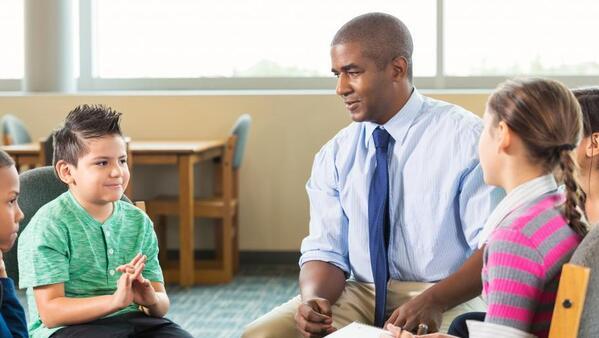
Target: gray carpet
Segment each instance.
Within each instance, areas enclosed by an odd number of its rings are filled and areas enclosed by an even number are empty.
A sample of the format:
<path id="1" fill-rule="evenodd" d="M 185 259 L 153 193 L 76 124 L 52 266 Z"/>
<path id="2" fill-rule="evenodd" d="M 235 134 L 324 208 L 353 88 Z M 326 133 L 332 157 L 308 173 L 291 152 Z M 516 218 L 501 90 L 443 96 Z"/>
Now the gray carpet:
<path id="1" fill-rule="evenodd" d="M 197 338 L 233 338 L 240 337 L 244 326 L 268 311 L 293 297 L 298 293 L 297 279 L 299 270 L 297 265 L 255 265 L 242 267 L 240 272 L 231 283 L 213 286 L 198 286 L 186 289 L 175 286 L 167 286 L 167 292 L 172 303 L 167 317 L 180 325 Z M 26 309 L 24 291 L 19 291 L 19 298 Z"/>

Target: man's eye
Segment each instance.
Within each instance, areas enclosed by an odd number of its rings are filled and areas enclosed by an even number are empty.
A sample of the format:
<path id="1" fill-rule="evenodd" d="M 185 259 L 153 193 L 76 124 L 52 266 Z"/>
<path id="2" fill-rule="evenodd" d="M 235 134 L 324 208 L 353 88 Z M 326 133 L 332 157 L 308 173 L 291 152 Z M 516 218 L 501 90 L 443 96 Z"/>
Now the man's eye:
<path id="1" fill-rule="evenodd" d="M 106 161 L 99 161 L 101 162 L 97 162 L 96 165 L 101 166 L 105 166 L 109 163 Z"/>

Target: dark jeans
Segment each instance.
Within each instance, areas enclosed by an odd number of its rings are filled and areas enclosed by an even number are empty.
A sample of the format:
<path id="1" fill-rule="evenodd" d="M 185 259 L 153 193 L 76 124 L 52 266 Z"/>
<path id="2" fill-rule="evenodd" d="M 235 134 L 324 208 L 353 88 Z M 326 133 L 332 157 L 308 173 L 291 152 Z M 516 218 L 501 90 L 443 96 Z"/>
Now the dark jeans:
<path id="1" fill-rule="evenodd" d="M 484 321 L 486 313 L 482 312 L 469 312 L 471 313 L 466 313 L 459 316 L 454 319 L 450 326 L 448 330 L 448 334 L 456 336 L 462 338 L 469 338 L 469 334 L 466 322 L 466 320 Z"/>
<path id="2" fill-rule="evenodd" d="M 168 338 L 175 337 L 192 338 L 192 336 L 178 325 L 165 318 L 160 318 L 150 317 L 140 312 L 131 312 L 125 314 L 104 318 L 83 324 L 67 326 L 59 330 L 52 334 L 51 338 L 72 338 L 76 337 L 95 338 L 105 337 L 120 338 L 140 338 L 163 337 Z"/>

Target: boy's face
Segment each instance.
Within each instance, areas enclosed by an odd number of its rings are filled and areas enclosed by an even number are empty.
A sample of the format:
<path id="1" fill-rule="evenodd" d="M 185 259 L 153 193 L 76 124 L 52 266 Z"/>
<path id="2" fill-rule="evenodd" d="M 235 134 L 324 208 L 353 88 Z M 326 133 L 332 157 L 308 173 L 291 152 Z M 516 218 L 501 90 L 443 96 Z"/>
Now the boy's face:
<path id="1" fill-rule="evenodd" d="M 17 200 L 20 189 L 18 173 L 14 165 L 12 166 L 0 168 L 0 251 L 5 252 L 11 249 L 16 239 L 19 228 L 19 222 L 23 219 L 24 215 L 18 205 Z"/>
<path id="2" fill-rule="evenodd" d="M 83 156 L 79 158 L 77 166 L 68 163 L 69 173 L 66 177 L 70 189 L 80 202 L 84 204 L 104 205 L 118 200 L 121 198 L 128 183 L 130 175 L 127 163 L 126 145 L 122 137 L 118 135 L 109 135 L 98 138 L 88 139 L 84 141 L 89 151 Z"/>

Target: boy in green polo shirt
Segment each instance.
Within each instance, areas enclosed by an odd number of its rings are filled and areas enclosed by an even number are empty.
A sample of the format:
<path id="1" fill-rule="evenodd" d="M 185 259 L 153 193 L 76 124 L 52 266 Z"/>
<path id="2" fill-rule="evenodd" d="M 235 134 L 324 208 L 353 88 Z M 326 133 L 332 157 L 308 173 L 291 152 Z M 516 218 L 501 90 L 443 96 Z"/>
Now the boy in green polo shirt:
<path id="1" fill-rule="evenodd" d="M 69 190 L 38 210 L 20 237 L 18 252 L 21 288 L 27 288 L 30 317 L 29 333 L 33 338 L 91 337 L 192 337 L 176 324 L 163 317 L 169 309 L 169 300 L 164 288 L 162 272 L 157 259 L 158 247 L 152 223 L 144 212 L 130 204 L 120 200 L 129 180 L 125 144 L 119 124 L 121 114 L 103 106 L 82 105 L 69 113 L 62 128 L 56 131 L 54 137 L 54 167 L 59 178 L 68 185 Z"/>

